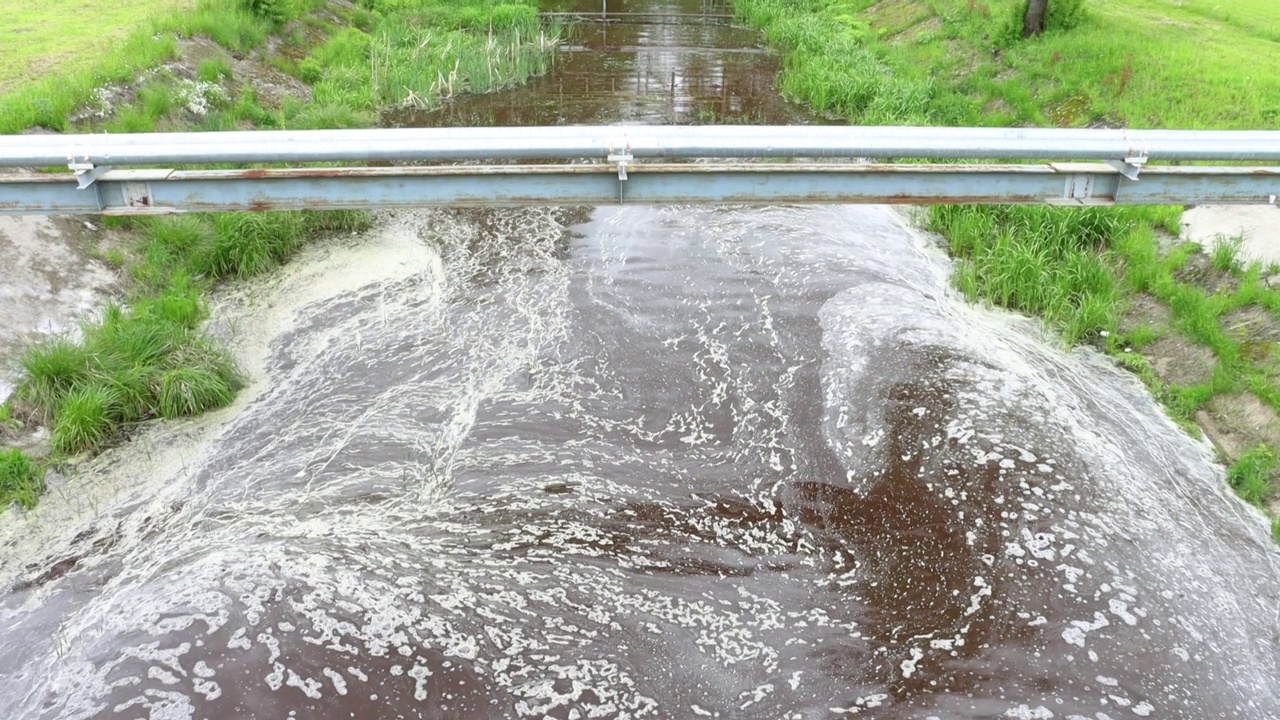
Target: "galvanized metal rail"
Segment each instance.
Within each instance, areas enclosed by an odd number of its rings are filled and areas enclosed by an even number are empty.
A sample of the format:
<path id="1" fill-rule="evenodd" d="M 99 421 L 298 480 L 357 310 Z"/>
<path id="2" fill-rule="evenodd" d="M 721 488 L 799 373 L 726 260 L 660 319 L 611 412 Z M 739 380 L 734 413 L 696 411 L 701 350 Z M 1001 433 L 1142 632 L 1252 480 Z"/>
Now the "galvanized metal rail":
<path id="1" fill-rule="evenodd" d="M 1275 203 L 1280 191 L 1280 132 L 1159 131 L 817 126 L 595 126 L 587 127 L 492 128 L 77 135 L 0 136 L 0 167 L 29 169 L 0 175 L 0 214 L 149 214 L 194 211 L 412 207 L 440 205 L 743 203 L 1049 203 L 1070 205 L 1131 204 Z M 297 165 L 332 163 L 407 163 L 388 167 L 294 167 L 282 169 L 166 169 L 181 166 L 273 163 Z M 1162 162 L 1227 162 L 1253 165 L 1166 165 Z M 30 168 L 68 167 L 68 173 L 30 172 Z M 941 164 L 895 163 L 884 160 L 949 161 Z"/>

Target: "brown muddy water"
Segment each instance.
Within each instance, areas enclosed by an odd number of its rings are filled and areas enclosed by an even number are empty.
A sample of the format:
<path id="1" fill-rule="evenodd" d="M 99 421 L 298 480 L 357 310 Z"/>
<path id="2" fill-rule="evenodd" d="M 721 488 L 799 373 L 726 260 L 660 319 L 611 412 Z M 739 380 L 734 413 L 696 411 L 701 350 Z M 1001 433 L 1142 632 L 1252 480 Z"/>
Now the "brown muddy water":
<path id="1" fill-rule="evenodd" d="M 241 332 L 255 343 L 259 382 L 240 405 L 192 430 L 145 437 L 89 470 L 131 489 L 49 498 L 33 517 L 5 519 L 0 567 L 0 703 L 5 718 L 1089 718 L 1268 718 L 1280 716 L 1280 567 L 1262 517 L 1231 496 L 1207 448 L 1174 428 L 1134 379 L 1087 351 L 1064 353 L 1027 321 L 965 305 L 949 288 L 950 263 L 895 210 L 881 207 L 631 207 L 402 213 L 357 242 L 312 251 L 249 302 Z M 396 118 L 418 124 L 803 120 L 770 86 L 777 66 L 754 34 L 716 21 L 584 25 L 554 73 L 515 93 L 463 99 L 437 113 Z M 672 13 L 724 9 L 690 2 L 630 2 L 624 9 Z"/>

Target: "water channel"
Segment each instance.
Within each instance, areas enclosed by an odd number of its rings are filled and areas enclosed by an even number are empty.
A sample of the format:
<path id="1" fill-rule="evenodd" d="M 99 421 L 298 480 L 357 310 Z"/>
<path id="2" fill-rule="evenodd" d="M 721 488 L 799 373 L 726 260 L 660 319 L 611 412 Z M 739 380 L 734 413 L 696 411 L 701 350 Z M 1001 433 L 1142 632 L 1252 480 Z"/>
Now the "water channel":
<path id="1" fill-rule="evenodd" d="M 28 520 L 9 519 L 0 530 L 0 715 L 6 718 L 988 718 L 1270 718 L 1280 716 L 1280 564 L 1262 518 L 1230 495 L 1208 448 L 1171 424 L 1135 379 L 1086 351 L 1064 352 L 1027 320 L 966 305 L 949 287 L 950 261 L 897 210 L 883 207 L 626 207 L 421 212 L 388 217 L 370 234 L 314 249 L 279 276 L 241 291 L 218 326 L 237 337 L 256 382 L 235 408 L 189 425 L 158 430 L 111 454 Z M 715 18 L 583 24 L 551 74 L 518 91 L 460 99 L 439 112 L 396 117 L 403 124 L 794 122 L 812 120 L 774 93 L 777 59 L 760 50 L 759 35 Z M 724 13 L 723 6 L 688 0 L 630 0 L 626 11 Z"/>

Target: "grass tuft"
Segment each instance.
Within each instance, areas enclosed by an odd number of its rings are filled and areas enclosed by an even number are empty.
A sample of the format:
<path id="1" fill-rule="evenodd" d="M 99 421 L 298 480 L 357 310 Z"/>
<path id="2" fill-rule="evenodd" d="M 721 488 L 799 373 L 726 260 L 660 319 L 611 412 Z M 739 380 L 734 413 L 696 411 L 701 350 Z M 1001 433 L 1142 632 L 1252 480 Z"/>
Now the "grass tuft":
<path id="1" fill-rule="evenodd" d="M 48 423 L 53 419 L 64 397 L 75 388 L 88 380 L 91 357 L 89 348 L 64 338 L 30 348 L 22 358 L 21 364 L 24 372 L 24 378 L 19 387 L 17 394 L 19 402 L 30 409 L 42 422 Z"/>
<path id="2" fill-rule="evenodd" d="M 209 277 L 216 278 L 234 276 L 243 278 L 259 275 L 273 268 L 293 253 L 303 243 L 307 227 L 300 212 L 279 212 L 275 213 L 241 213 L 214 215 L 213 220 L 216 235 L 214 245 L 199 261 L 198 271 Z"/>
<path id="3" fill-rule="evenodd" d="M 303 218 L 308 232 L 335 233 L 349 233 L 365 231 L 373 226 L 373 216 L 371 212 L 355 210 L 331 210 L 311 212 L 305 214 Z"/>
<path id="4" fill-rule="evenodd" d="M 108 384 L 95 384 L 74 389 L 64 397 L 59 407 L 52 435 L 52 443 L 55 450 L 64 453 L 75 453 L 98 450 L 112 435 L 120 415 L 122 399 Z"/>
<path id="5" fill-rule="evenodd" d="M 179 367 L 166 372 L 160 379 L 160 388 L 158 400 L 158 407 L 161 417 L 174 418 L 196 415 L 210 409 L 224 407 L 233 401 L 236 389 L 217 373 L 206 369 L 194 367 Z"/>
<path id="6" fill-rule="evenodd" d="M 12 401 L 10 400 L 0 405 L 0 437 L 5 431 L 22 429 L 25 425 L 21 420 L 14 416 L 14 411 Z"/>
<path id="7" fill-rule="evenodd" d="M 33 508 L 44 488 L 45 469 L 39 462 L 17 449 L 0 450 L 0 509 L 8 508 L 15 501 L 25 509 Z"/>
<path id="8" fill-rule="evenodd" d="M 197 74 L 201 81 L 215 83 L 233 79 L 233 72 L 230 60 L 225 57 L 217 57 L 208 59 L 200 63 Z"/>
<path id="9" fill-rule="evenodd" d="M 1264 445 L 1259 445 L 1241 456 L 1229 469 L 1227 475 L 1229 483 L 1243 499 L 1252 504 L 1261 506 L 1269 497 L 1273 488 L 1273 479 L 1276 470 L 1280 465 L 1280 459 L 1273 450 Z"/>
<path id="10" fill-rule="evenodd" d="M 1240 259 L 1240 253 L 1243 243 L 1243 237 L 1236 237 L 1232 238 L 1219 238 L 1211 253 L 1211 264 L 1214 269 L 1223 272 L 1237 273 L 1243 269 Z"/>
<path id="11" fill-rule="evenodd" d="M 1137 218 L 1123 212 L 1096 210 L 1077 211 L 1041 206 L 934 206 L 929 213 L 929 228 L 948 237 L 954 254 L 962 260 L 956 283 L 972 299 L 980 298 L 1001 306 L 1043 316 L 1060 329 L 1068 342 L 1075 342 L 1113 331 L 1125 298 L 1104 254 L 1113 238 L 1131 230 Z"/>

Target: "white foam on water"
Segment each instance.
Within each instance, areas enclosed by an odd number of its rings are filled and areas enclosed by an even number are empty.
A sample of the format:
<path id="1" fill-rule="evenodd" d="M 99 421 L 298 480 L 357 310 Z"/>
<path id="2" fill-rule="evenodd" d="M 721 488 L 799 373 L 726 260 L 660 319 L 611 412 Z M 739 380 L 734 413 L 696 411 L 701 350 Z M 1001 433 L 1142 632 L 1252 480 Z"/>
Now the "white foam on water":
<path id="1" fill-rule="evenodd" d="M 226 299 L 216 317 L 257 380 L 233 409 L 174 428 L 156 428 L 85 474 L 104 477 L 99 510 L 71 512 L 39 541 L 16 539 L 3 575 L 34 582 L 0 607 L 10 651 L 0 698 L 43 717 L 90 718 L 106 705 L 188 718 L 232 697 L 261 708 L 438 708 L 466 716 L 663 717 L 682 713 L 765 718 L 953 710 L 989 700 L 987 716 L 1093 715 L 1119 698 L 1158 717 L 1193 691 L 1247 714 L 1246 697 L 1269 703 L 1276 649 L 1257 639 L 1259 612 L 1277 593 L 1273 555 L 1257 517 L 1231 496 L 1206 451 L 1167 422 L 1135 381 L 1088 353 L 1063 354 L 1029 323 L 962 304 L 947 287 L 949 265 L 884 209 L 601 210 L 584 239 L 565 241 L 562 210 L 403 215 L 365 238 L 313 250 L 285 274 Z M 951 667 L 985 667 L 1005 690 L 936 688 Z M 26 563 L 79 550 L 85 557 L 66 577 L 36 581 Z M 884 528 L 879 495 L 903 483 L 913 492 L 894 501 L 918 514 Z M 1040 689 L 1068 676 L 1090 687 Z M 1195 676 L 1169 668 L 1195 661 Z M 825 405 L 809 411 L 806 392 Z"/>
<path id="2" fill-rule="evenodd" d="M 880 282 L 861 285 L 836 297 L 821 313 L 830 357 L 826 365 L 828 407 L 839 408 L 838 421 L 828 424 L 829 437 L 843 457 L 874 464 L 885 452 L 863 439 L 895 435 L 893 413 L 904 409 L 924 420 L 911 401 L 893 402 L 891 388 L 906 383 L 929 385 L 951 406 L 943 425 L 948 441 L 920 472 L 950 481 L 928 485 L 943 506 L 954 506 L 961 488 L 982 488 L 944 465 L 967 452 L 979 465 L 996 461 L 983 482 L 1005 483 L 990 495 L 1003 552 L 989 564 L 999 571 L 994 582 L 976 582 L 999 606 L 1020 595 L 1019 586 L 1038 588 L 1019 602 L 1043 603 L 1046 596 L 1080 595 L 1072 610 L 1032 606 L 1044 647 L 1090 648 L 1142 698 L 1143 707 L 1156 714 L 1185 706 L 1188 696 L 1207 703 L 1204 678 L 1227 686 L 1218 698 L 1266 697 L 1271 707 L 1280 701 L 1267 679 L 1278 667 L 1275 641 L 1258 641 L 1260 616 L 1276 617 L 1259 601 L 1278 587 L 1277 558 L 1264 520 L 1230 493 L 1206 443 L 1189 439 L 1162 414 L 1136 380 L 1087 350 L 1064 352 L 1031 321 L 963 304 L 947 289 Z M 1185 687 L 1171 679 L 1186 677 L 1172 666 L 1149 662 L 1139 646 L 1198 643 L 1206 657 L 1226 643 L 1249 660 L 1200 669 L 1203 676 Z M 1168 586 L 1194 587 L 1198 601 L 1181 606 L 1160 593 Z M 980 506 L 956 518 L 968 537 L 981 538 Z M 1031 660 L 1049 683 L 1062 675 L 1037 652 Z M 964 613 L 981 617 L 985 603 L 976 593 Z M 867 494 L 877 486 L 875 478 L 866 478 L 853 489 Z M 1183 620 L 1177 628 L 1164 623 L 1176 608 Z M 1092 553 L 1111 557 L 1103 568 L 1093 567 Z M 1003 428 L 1010 434 L 983 432 L 974 428 Z M 1024 704 L 1018 713 L 1041 712 Z"/>

